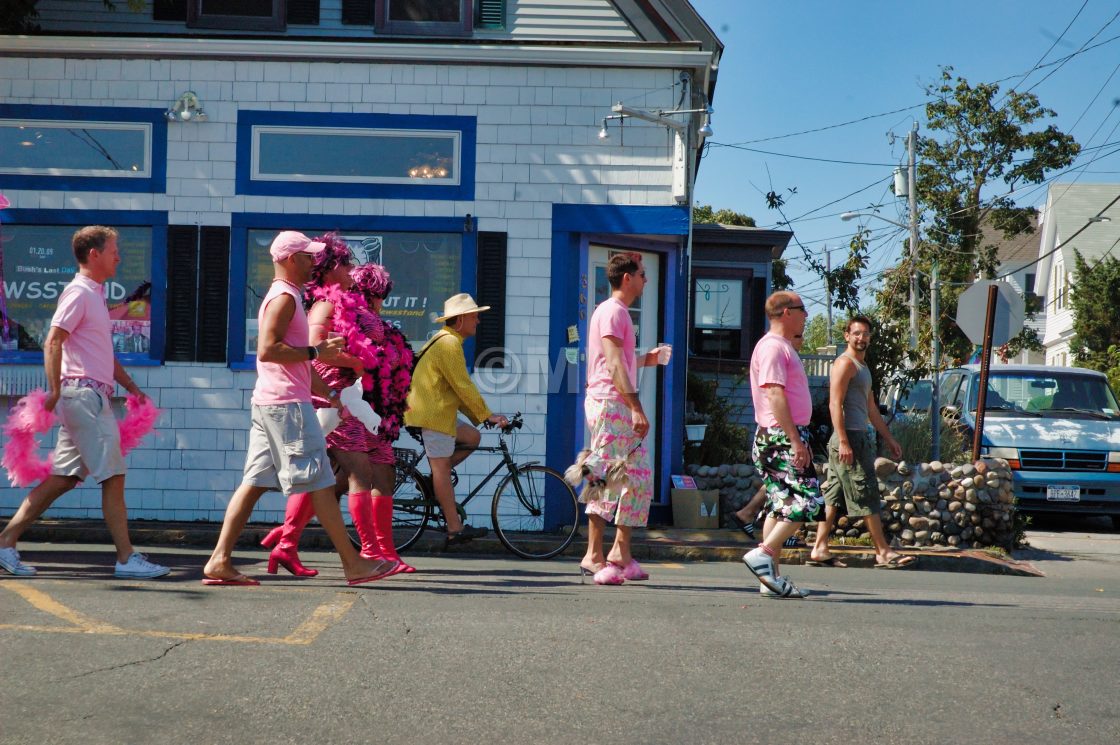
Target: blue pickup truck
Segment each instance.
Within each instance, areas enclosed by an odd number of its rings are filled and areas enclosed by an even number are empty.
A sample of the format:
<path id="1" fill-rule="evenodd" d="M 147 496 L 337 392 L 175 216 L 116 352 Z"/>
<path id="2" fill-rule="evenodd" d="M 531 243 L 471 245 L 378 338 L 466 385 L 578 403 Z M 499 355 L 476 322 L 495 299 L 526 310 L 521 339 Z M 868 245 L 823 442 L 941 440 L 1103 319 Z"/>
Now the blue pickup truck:
<path id="1" fill-rule="evenodd" d="M 1025 512 L 1073 513 L 1110 516 L 1114 526 L 1120 530 L 1120 406 L 1104 375 L 1087 369 L 1030 365 L 992 365 L 986 398 L 982 453 L 1005 459 L 1010 463 L 1014 476 L 1013 488 L 1021 510 Z M 979 391 L 980 365 L 971 365 L 946 371 L 939 380 L 943 410 L 955 414 L 971 443 Z"/>

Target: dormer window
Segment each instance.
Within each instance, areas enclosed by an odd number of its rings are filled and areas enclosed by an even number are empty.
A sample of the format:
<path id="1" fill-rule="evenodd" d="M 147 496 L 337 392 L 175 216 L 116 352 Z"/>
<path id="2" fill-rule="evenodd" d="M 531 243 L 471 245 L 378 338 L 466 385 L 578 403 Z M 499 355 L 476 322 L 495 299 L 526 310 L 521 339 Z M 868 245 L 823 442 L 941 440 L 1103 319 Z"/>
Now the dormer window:
<path id="1" fill-rule="evenodd" d="M 187 27 L 202 28 L 273 31 L 286 29 L 286 0 L 187 0 Z"/>
<path id="2" fill-rule="evenodd" d="M 375 26 L 377 32 L 387 34 L 442 36 L 470 36 L 473 25 L 473 8 L 474 0 L 377 0 Z"/>

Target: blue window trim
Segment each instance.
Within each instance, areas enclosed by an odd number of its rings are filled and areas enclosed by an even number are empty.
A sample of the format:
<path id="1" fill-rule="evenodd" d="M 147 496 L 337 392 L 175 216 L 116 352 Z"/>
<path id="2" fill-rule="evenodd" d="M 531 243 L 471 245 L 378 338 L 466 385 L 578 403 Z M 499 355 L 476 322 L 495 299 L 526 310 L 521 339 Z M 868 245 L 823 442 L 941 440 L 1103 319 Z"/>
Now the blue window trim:
<path id="1" fill-rule="evenodd" d="M 236 193 L 249 195 L 402 199 L 474 200 L 475 191 L 476 143 L 477 117 L 313 112 L 279 112 L 255 110 L 239 110 L 237 123 L 236 168 Z M 456 185 L 362 184 L 351 183 L 262 181 L 251 179 L 252 157 L 252 127 L 257 125 L 311 127 L 327 129 L 345 127 L 350 128 L 440 130 L 460 132 L 460 183 Z"/>
<path id="2" fill-rule="evenodd" d="M 152 254 L 151 258 L 152 306 L 150 349 L 148 355 L 133 353 L 117 353 L 116 357 L 122 364 L 137 366 L 158 366 L 162 364 L 165 342 L 166 279 L 167 213 L 151 211 L 6 209 L 2 217 L 4 224 L 25 225 L 73 225 L 77 227 L 89 225 L 105 225 L 115 227 L 152 227 Z M 43 352 L 0 352 L 0 364 L 43 364 Z"/>
<path id="3" fill-rule="evenodd" d="M 55 106 L 44 105 L 0 104 L 0 119 L 39 119 L 57 121 L 95 121 L 137 123 L 148 123 L 152 125 L 151 149 L 151 177 L 145 178 L 0 174 L 4 186 L 9 189 L 24 189 L 161 193 L 166 192 L 167 146 L 167 123 L 162 110 L 130 107 Z"/>
<path id="4" fill-rule="evenodd" d="M 581 287 L 580 278 L 586 268 L 589 239 L 609 240 L 610 236 L 670 235 L 683 237 L 688 234 L 688 207 L 673 207 L 554 204 L 552 216 L 551 290 L 549 329 L 549 360 L 562 360 L 568 343 L 567 327 L 577 323 L 582 331 L 585 319 L 580 319 L 581 295 L 586 306 L 588 288 Z M 664 295 L 662 305 L 665 326 L 663 335 L 680 353 L 667 373 L 658 426 L 663 431 L 658 452 L 658 470 L 663 493 L 667 494 L 670 473 L 679 473 L 683 465 L 683 424 L 686 375 L 683 350 L 687 348 L 687 291 L 685 274 L 679 271 L 682 247 L 643 245 L 640 250 L 661 253 L 665 258 Z M 557 370 L 557 379 L 549 380 L 547 410 L 549 433 L 546 446 L 546 461 L 551 465 L 571 463 L 583 445 L 582 399 L 586 376 L 585 361 L 576 364 L 564 364 Z M 581 359 L 586 353 L 586 339 L 580 339 Z M 655 495 L 654 508 L 658 510 L 659 495 Z M 593 308 L 584 307 L 588 317 Z"/>
<path id="5" fill-rule="evenodd" d="M 446 218 L 340 215 L 292 215 L 277 213 L 234 213 L 231 220 L 230 302 L 227 357 L 231 370 L 256 370 L 256 355 L 245 353 L 245 319 L 243 315 L 246 301 L 248 231 L 252 229 L 288 229 L 304 231 L 324 229 L 329 225 L 331 230 L 347 231 L 433 232 L 462 234 L 460 291 L 476 294 L 477 253 L 477 232 L 463 232 L 464 220 L 460 217 Z M 469 369 L 473 371 L 474 339 L 470 339 L 463 346 Z"/>

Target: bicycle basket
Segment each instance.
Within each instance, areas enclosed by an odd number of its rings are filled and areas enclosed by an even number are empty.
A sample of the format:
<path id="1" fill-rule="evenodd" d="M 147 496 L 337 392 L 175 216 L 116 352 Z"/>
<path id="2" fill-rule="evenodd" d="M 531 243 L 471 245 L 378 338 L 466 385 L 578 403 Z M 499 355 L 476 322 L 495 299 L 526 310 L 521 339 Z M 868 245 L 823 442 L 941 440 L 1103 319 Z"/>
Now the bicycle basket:
<path id="1" fill-rule="evenodd" d="M 413 467 L 422 459 L 423 455 L 421 451 L 405 448 L 400 448 L 394 447 L 393 450 L 395 462 L 394 487 L 394 492 L 400 487 L 407 477 Z"/>

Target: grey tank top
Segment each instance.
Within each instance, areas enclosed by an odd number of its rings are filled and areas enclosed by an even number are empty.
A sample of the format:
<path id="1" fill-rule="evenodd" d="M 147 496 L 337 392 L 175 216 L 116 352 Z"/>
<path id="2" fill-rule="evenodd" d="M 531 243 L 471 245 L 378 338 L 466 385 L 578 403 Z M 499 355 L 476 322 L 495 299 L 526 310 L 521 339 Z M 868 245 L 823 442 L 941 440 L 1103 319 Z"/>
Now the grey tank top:
<path id="1" fill-rule="evenodd" d="M 844 417 L 846 430 L 865 430 L 869 424 L 868 411 L 868 399 L 872 384 L 872 378 L 869 367 L 845 352 L 841 356 L 846 358 L 856 366 L 857 371 L 854 377 L 850 380 L 844 400 Z"/>

